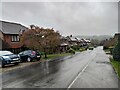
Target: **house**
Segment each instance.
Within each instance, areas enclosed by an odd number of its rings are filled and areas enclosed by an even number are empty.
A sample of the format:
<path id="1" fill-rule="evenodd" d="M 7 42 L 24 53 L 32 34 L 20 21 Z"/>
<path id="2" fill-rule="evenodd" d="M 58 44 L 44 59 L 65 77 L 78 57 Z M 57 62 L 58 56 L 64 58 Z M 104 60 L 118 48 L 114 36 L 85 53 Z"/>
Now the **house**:
<path id="1" fill-rule="evenodd" d="M 2 48 L 0 49 L 5 50 L 9 50 L 15 53 L 17 53 L 21 51 L 22 44 L 20 42 L 20 35 L 22 31 L 27 30 L 27 27 L 24 26 L 20 24 L 11 22 L 4 21 L 0 21 L 0 37 L 2 44 Z"/>
<path id="2" fill-rule="evenodd" d="M 2 50 L 2 39 L 0 37 L 0 50 Z"/>
<path id="3" fill-rule="evenodd" d="M 60 44 L 61 42 L 60 47 L 60 51 L 63 52 L 67 52 L 65 51 L 69 50 L 70 47 L 74 48 L 73 47 L 78 45 L 78 41 L 79 42 L 76 38 L 72 37 L 72 34 L 71 36 L 67 36 L 67 37 L 62 36 L 60 40 L 61 41 Z"/>
<path id="4" fill-rule="evenodd" d="M 73 35 L 69 36 L 66 37 L 68 41 L 70 46 L 73 47 L 73 46 L 77 46 L 78 40 L 75 38 L 71 36 Z"/>
<path id="5" fill-rule="evenodd" d="M 60 52 L 66 52 L 70 47 L 70 46 L 69 42 L 67 38 L 63 36 L 61 36 L 60 41 Z"/>
<path id="6" fill-rule="evenodd" d="M 101 42 L 104 47 L 105 48 L 114 47 L 116 44 L 118 40 L 118 38 L 120 35 L 120 33 L 116 33 L 113 38 L 108 39 L 110 40 L 107 39 Z"/>
<path id="7" fill-rule="evenodd" d="M 90 46 L 91 45 L 91 41 L 87 39 L 83 39 L 83 38 L 79 41 L 81 41 L 81 46 Z"/>
<path id="8" fill-rule="evenodd" d="M 118 40 L 118 38 L 120 35 L 120 33 L 115 33 L 114 38 L 114 39 Z"/>
<path id="9" fill-rule="evenodd" d="M 0 50 L 2 50 L 2 45 L 3 35 L 1 29 L 0 31 Z M 0 26 L 1 26 L 1 25 L 0 24 Z"/>
<path id="10" fill-rule="evenodd" d="M 77 37 L 74 38 L 77 40 L 77 44 L 79 47 L 83 46 L 83 43 L 85 42 L 81 41 L 83 40 Z"/>
<path id="11" fill-rule="evenodd" d="M 77 37 L 67 36 L 68 39 L 70 44 L 72 45 L 70 46 L 79 46 L 86 45 L 90 45 L 91 41 L 87 39 L 81 39 Z"/>
<path id="12" fill-rule="evenodd" d="M 67 51 L 69 48 L 73 48 L 73 49 L 77 50 L 81 47 L 85 47 L 86 48 L 90 46 L 91 45 L 91 41 L 87 39 L 81 39 L 77 37 L 73 37 L 71 34 L 70 36 L 64 37 L 62 36 L 61 38 L 60 51 L 63 52 Z"/>

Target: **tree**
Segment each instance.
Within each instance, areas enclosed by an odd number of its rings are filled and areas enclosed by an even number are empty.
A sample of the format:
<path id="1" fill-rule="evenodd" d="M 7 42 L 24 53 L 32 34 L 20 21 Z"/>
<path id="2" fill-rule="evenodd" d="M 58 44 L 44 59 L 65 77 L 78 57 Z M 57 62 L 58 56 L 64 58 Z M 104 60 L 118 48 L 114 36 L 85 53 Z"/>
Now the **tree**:
<path id="1" fill-rule="evenodd" d="M 92 39 L 91 42 L 93 45 L 99 45 L 100 43 L 100 41 L 96 39 Z"/>
<path id="2" fill-rule="evenodd" d="M 33 25 L 35 27 L 33 28 L 28 29 L 30 30 L 25 31 L 21 37 L 21 42 L 27 47 L 31 49 L 36 50 L 44 51 L 45 53 L 45 58 L 46 56 L 46 49 L 52 49 L 50 48 L 54 49 L 60 45 L 60 36 L 59 32 L 58 32 L 54 30 L 53 31 L 53 27 L 52 29 L 46 28 L 48 29 L 41 28 L 37 26 Z"/>
<path id="3" fill-rule="evenodd" d="M 119 60 L 120 62 L 120 35 L 118 38 L 118 41 L 114 49 L 113 50 L 113 59 L 115 60 Z"/>

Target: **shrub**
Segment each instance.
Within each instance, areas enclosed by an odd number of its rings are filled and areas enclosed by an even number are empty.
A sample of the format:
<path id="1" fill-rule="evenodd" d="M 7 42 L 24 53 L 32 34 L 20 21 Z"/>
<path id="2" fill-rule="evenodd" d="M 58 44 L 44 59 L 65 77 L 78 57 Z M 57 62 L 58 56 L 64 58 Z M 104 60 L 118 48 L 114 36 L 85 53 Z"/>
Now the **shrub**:
<path id="1" fill-rule="evenodd" d="M 105 50 L 109 48 L 110 47 L 104 46 L 103 45 L 103 50 Z"/>
<path id="2" fill-rule="evenodd" d="M 75 54 L 75 50 L 71 48 L 67 51 L 70 53 L 71 53 Z"/>
<path id="3" fill-rule="evenodd" d="M 81 52 L 86 50 L 86 48 L 83 48 L 83 47 L 78 50 Z"/>
<path id="4" fill-rule="evenodd" d="M 109 47 L 110 54 L 113 54 L 113 51 L 114 47 L 110 46 L 112 47 Z"/>
<path id="5" fill-rule="evenodd" d="M 120 61 L 120 35 L 118 38 L 118 41 L 114 49 L 113 50 L 113 59 L 119 61 Z"/>
<path id="6" fill-rule="evenodd" d="M 46 54 L 44 52 L 40 52 L 41 56 L 42 55 Z"/>

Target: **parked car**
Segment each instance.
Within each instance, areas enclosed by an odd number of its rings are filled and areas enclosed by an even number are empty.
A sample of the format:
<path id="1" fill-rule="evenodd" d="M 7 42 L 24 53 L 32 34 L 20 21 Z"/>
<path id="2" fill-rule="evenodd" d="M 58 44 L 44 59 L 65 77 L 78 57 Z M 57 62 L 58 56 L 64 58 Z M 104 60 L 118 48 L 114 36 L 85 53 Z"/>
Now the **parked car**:
<path id="1" fill-rule="evenodd" d="M 19 53 L 18 55 L 20 56 L 21 62 L 26 61 L 30 62 L 34 60 L 35 58 L 38 62 L 41 58 L 41 57 L 40 53 L 32 50 L 26 50 L 24 51 Z"/>
<path id="2" fill-rule="evenodd" d="M 96 46 L 98 45 L 94 45 L 94 48 L 98 47 Z"/>
<path id="3" fill-rule="evenodd" d="M 89 50 L 93 50 L 95 48 L 93 47 L 89 47 Z"/>
<path id="4" fill-rule="evenodd" d="M 10 64 L 15 64 L 15 65 L 19 64 L 20 60 L 20 59 L 18 55 L 11 53 L 13 52 L 7 51 L 0 51 L 0 63 L 1 67 L 5 67 L 3 66 Z"/>

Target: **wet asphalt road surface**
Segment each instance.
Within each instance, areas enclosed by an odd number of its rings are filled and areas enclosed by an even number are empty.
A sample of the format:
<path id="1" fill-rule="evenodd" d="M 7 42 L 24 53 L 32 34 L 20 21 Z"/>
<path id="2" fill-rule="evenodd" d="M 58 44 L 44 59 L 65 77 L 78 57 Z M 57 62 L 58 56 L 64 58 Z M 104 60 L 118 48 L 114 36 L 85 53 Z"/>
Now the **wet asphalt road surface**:
<path id="1" fill-rule="evenodd" d="M 111 65 L 108 57 L 102 49 L 103 48 L 99 47 L 92 50 L 88 50 L 83 52 L 77 53 L 78 54 L 72 56 L 68 56 L 64 58 L 61 58 L 56 60 L 48 61 L 40 63 L 33 65 L 20 69 L 21 68 L 7 72 L 3 72 L 0 76 L 2 75 L 2 88 L 118 88 L 118 78 L 113 69 Z"/>

